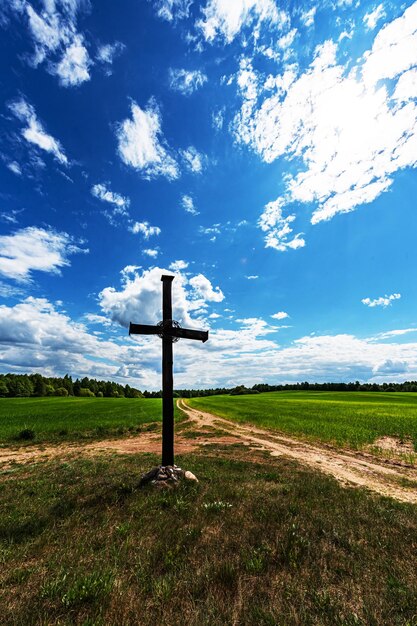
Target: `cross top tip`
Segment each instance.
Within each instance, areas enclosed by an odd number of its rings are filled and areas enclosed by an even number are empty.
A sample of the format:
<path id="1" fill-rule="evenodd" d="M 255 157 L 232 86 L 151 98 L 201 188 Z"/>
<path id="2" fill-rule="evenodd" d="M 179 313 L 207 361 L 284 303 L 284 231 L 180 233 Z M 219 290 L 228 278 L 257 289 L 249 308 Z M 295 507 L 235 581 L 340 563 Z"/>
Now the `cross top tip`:
<path id="1" fill-rule="evenodd" d="M 171 275 L 162 275 L 161 277 L 161 281 L 163 282 L 168 281 L 173 281 L 175 277 Z"/>

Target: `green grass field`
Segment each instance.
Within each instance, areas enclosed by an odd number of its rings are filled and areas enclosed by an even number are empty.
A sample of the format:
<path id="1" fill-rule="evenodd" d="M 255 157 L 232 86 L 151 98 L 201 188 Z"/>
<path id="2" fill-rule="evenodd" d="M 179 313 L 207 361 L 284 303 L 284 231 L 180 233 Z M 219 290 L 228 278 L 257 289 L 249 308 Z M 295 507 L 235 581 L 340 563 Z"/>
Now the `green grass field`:
<path id="1" fill-rule="evenodd" d="M 281 458 L 247 457 L 243 447 L 223 449 L 218 446 L 194 456 L 178 457 L 178 464 L 195 472 L 201 483 L 183 483 L 175 490 L 137 489 L 139 475 L 160 460 L 152 455 L 104 456 L 82 459 L 79 455 L 29 466 L 17 466 L 0 473 L 0 624 L 6 626 L 139 626 L 369 626 L 417 626 L 416 558 L 417 507 L 370 495 L 363 490 L 343 489 L 336 481 Z"/>
<path id="2" fill-rule="evenodd" d="M 37 443 L 44 442 L 75 439 L 92 437 L 99 438 L 107 436 L 120 435 L 143 429 L 147 425 L 156 424 L 161 421 L 161 399 L 93 398 L 52 398 L 0 398 L 0 444 L 19 443 L 19 433 L 25 430 L 32 430 L 35 434 L 33 441 Z"/>
<path id="3" fill-rule="evenodd" d="M 371 443 L 380 436 L 393 436 L 403 438 L 411 438 L 417 451 L 417 394 L 409 393 L 324 392 L 290 391 L 240 396 L 216 396 L 186 400 L 192 406 L 238 422 L 247 422 L 260 426 L 278 430 L 290 434 L 358 448 Z"/>

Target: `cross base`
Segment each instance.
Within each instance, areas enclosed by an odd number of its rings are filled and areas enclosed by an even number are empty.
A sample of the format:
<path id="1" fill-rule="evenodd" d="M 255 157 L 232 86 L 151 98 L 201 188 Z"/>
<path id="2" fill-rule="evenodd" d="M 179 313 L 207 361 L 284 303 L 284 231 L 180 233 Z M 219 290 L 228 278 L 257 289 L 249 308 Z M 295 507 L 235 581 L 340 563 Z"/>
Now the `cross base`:
<path id="1" fill-rule="evenodd" d="M 184 479 L 188 481 L 198 482 L 198 480 L 194 474 L 175 465 L 166 465 L 168 466 L 159 465 L 148 472 L 142 475 L 139 483 L 139 487 L 143 487 L 149 484 L 158 488 L 176 488 L 181 480 Z"/>

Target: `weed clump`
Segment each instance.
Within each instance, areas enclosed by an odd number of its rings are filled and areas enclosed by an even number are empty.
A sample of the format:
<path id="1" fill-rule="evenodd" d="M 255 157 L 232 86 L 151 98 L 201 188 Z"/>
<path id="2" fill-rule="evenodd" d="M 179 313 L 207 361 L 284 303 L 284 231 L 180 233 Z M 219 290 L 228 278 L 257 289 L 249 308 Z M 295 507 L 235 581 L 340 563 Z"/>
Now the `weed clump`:
<path id="1" fill-rule="evenodd" d="M 34 430 L 28 428 L 24 428 L 26 429 L 21 430 L 16 437 L 17 440 L 21 441 L 25 441 L 34 440 L 36 435 Z"/>

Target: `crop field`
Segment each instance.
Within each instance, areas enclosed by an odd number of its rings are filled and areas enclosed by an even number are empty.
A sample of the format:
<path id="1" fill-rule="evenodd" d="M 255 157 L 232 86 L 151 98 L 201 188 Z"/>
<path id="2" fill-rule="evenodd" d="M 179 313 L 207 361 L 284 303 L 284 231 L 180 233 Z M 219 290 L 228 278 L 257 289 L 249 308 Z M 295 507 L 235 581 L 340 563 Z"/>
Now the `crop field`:
<path id="1" fill-rule="evenodd" d="M 187 400 L 191 406 L 239 422 L 247 422 L 255 425 L 278 430 L 285 433 L 355 448 L 359 448 L 372 443 L 379 437 L 388 436 L 412 440 L 417 451 L 417 394 L 404 393 L 328 392 L 288 391 L 238 396 L 214 396 Z"/>
<path id="2" fill-rule="evenodd" d="M 98 438 L 111 435 L 119 435 L 140 430 L 161 421 L 161 399 L 129 398 L 50 398 L 0 398 L 0 444 L 6 444 L 32 441 L 43 442 L 84 438 Z"/>

